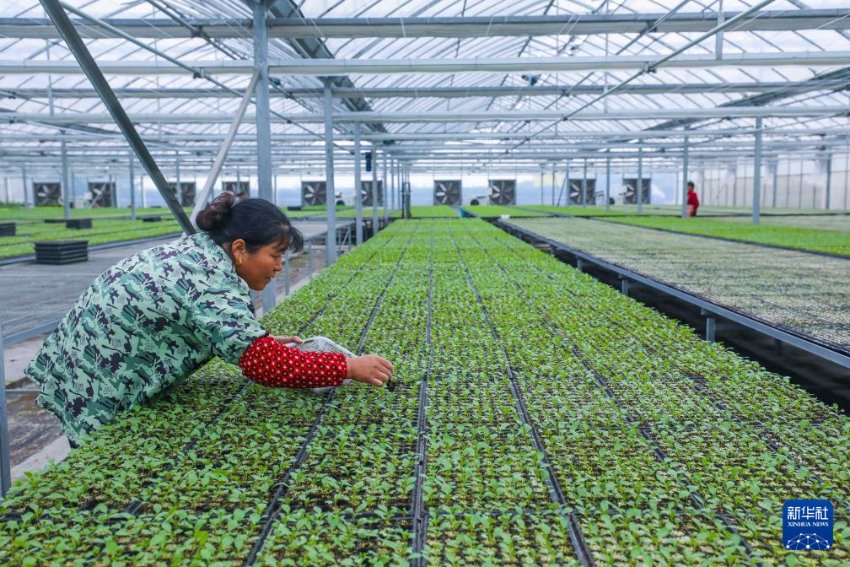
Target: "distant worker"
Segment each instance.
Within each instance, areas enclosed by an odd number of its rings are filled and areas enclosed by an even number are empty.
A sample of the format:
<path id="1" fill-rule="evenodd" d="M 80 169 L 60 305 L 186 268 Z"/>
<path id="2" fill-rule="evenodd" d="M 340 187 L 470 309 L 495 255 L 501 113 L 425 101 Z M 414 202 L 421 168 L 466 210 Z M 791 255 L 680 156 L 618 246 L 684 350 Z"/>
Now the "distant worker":
<path id="1" fill-rule="evenodd" d="M 694 182 L 688 181 L 687 185 L 688 189 L 687 196 L 687 217 L 696 217 L 697 213 L 700 203 L 698 196 L 695 190 Z"/>
<path id="2" fill-rule="evenodd" d="M 354 356 L 347 352 L 308 352 L 300 337 L 273 337 L 256 319 L 249 290 L 262 291 L 282 268 L 282 258 L 287 250 L 301 251 L 304 237 L 278 208 L 266 200 L 250 198 L 235 204 L 233 193 L 223 193 L 198 214 L 197 223 L 202 232 L 141 252 L 119 263 L 96 278 L 53 332 L 25 372 L 42 386 L 37 404 L 57 415 L 72 446 L 77 447 L 86 435 L 132 407 L 141 404 L 186 377 L 215 356 L 240 367 L 246 377 L 268 387 L 314 388 L 340 386 L 346 378 L 382 387 L 392 377 L 393 365 L 378 355 Z M 312 346 L 313 350 L 339 350 Z M 337 347 L 327 340 L 317 342 Z"/>

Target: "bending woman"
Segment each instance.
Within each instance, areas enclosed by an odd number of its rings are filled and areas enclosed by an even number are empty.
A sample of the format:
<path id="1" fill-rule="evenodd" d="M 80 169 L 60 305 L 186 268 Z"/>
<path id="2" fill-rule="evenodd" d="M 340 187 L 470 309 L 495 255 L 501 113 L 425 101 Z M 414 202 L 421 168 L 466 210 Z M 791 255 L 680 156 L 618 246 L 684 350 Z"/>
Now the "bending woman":
<path id="1" fill-rule="evenodd" d="M 284 345 L 301 342 L 298 337 L 273 337 L 256 319 L 248 288 L 261 291 L 282 268 L 282 256 L 287 250 L 301 251 L 304 238 L 279 209 L 264 199 L 249 199 L 235 204 L 233 194 L 223 193 L 201 212 L 196 221 L 202 232 L 133 255 L 100 275 L 84 292 L 26 369 L 26 374 L 42 386 L 36 403 L 58 416 L 73 447 L 79 445 L 85 435 L 113 419 L 117 414 L 145 401 L 194 372 L 214 355 L 239 366 L 246 377 L 265 386 L 306 388 L 338 386 L 347 378 L 380 387 L 392 377 L 392 363 L 376 355 L 348 358 L 340 353 L 303 351 Z"/>

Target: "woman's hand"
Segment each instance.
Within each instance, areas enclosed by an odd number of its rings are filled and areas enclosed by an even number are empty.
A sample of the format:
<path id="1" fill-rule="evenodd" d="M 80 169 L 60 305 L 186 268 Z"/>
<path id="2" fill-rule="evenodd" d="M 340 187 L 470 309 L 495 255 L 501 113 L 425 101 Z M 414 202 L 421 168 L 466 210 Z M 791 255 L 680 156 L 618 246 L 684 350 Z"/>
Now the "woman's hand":
<path id="1" fill-rule="evenodd" d="M 286 346 L 293 344 L 300 344 L 304 342 L 300 337 L 294 336 L 275 336 L 274 338 L 277 342 Z"/>
<path id="2" fill-rule="evenodd" d="M 377 355 L 367 355 L 348 359 L 347 364 L 346 378 L 372 385 L 377 387 L 381 387 L 392 378 L 393 366 L 389 361 Z"/>

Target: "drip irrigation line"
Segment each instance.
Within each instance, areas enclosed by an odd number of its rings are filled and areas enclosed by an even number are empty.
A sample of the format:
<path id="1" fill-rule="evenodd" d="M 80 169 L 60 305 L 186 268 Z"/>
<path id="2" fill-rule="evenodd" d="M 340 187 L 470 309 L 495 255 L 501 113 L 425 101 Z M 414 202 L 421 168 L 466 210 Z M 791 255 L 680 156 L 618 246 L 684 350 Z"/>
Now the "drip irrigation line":
<path id="1" fill-rule="evenodd" d="M 282 506 L 282 499 L 287 492 L 292 473 L 302 466 L 307 457 L 309 445 L 316 435 L 324 419 L 332 404 L 337 389 L 332 389 L 325 397 L 320 412 L 302 444 L 292 463 L 288 468 L 271 498 L 263 514 L 262 525 L 258 538 L 244 564 L 248 566 L 254 565 L 268 538 L 281 512 Z M 397 259 L 394 270 L 376 301 L 367 323 L 363 329 L 355 351 L 359 355 L 362 349 L 367 334 L 379 310 L 386 292 L 390 287 L 398 271 L 407 248 L 411 244 L 409 240 Z"/>
<path id="2" fill-rule="evenodd" d="M 223 415 L 231 410 L 234 402 L 243 395 L 252 382 L 246 379 L 239 389 L 223 406 L 211 419 L 203 424 L 202 433 L 185 444 L 180 452 L 175 454 L 171 461 L 162 468 L 157 477 L 153 478 L 141 487 L 141 491 L 154 486 L 160 480 L 163 474 L 172 470 L 176 465 L 178 459 L 190 451 L 203 439 L 203 435 L 208 432 L 209 428 L 218 422 Z M 123 511 L 136 517 L 141 513 L 146 503 L 139 499 L 131 501 Z"/>
<path id="3" fill-rule="evenodd" d="M 556 334 L 569 346 L 572 355 L 576 357 L 586 369 L 593 374 L 599 386 L 614 402 L 623 413 L 626 423 L 636 427 L 641 435 L 649 444 L 655 457 L 659 462 L 666 463 L 668 458 L 656 441 L 648 433 L 648 427 L 640 427 L 640 421 L 635 419 L 609 386 L 607 378 L 596 370 L 585 354 L 581 349 L 572 343 L 567 336 L 547 315 L 532 303 L 536 308 L 540 316 L 552 330 Z M 676 474 L 677 481 L 688 489 L 690 499 L 698 510 L 705 510 L 705 502 L 698 496 L 696 487 Z M 734 533 L 738 533 L 741 543 L 750 556 L 752 549 L 743 537 L 726 521 L 721 517 L 713 513 L 723 523 L 725 528 Z M 496 264 L 505 275 L 512 282 L 519 292 L 528 295 L 497 259 Z"/>
<path id="4" fill-rule="evenodd" d="M 694 376 L 683 371 L 674 364 L 681 373 L 693 381 L 689 384 L 684 383 L 680 386 L 692 389 L 695 394 L 706 399 L 714 408 L 726 413 L 734 423 L 744 426 L 751 425 L 758 428 L 765 429 L 764 424 L 757 420 L 751 420 L 729 408 L 724 404 L 712 398 L 709 392 L 699 384 L 700 380 Z M 622 404 L 611 389 L 604 376 L 592 369 L 587 367 L 583 359 L 584 355 L 575 347 L 571 347 L 576 358 L 580 359 L 587 369 L 593 373 L 597 381 L 624 412 L 626 411 Z M 636 426 L 643 437 L 653 444 L 656 455 L 662 461 L 668 457 L 665 453 L 650 436 L 651 430 L 636 421 L 626 412 L 627 421 Z M 664 356 L 658 350 L 645 343 L 643 338 L 639 338 L 640 345 L 648 354 L 655 356 Z M 780 453 L 779 447 L 770 438 L 763 438 L 765 444 L 775 455 Z M 535 265 L 534 269 L 551 280 L 555 280 L 554 276 Z M 564 337 L 551 321 L 544 315 L 545 319 L 555 332 Z M 510 251 L 514 256 L 518 256 L 518 251 L 502 243 L 503 247 Z M 811 476 L 816 482 L 823 484 L 819 476 L 810 471 Z M 628 330 L 623 323 L 613 320 L 615 325 L 624 330 Z M 506 277 L 510 277 L 508 272 L 502 265 L 497 263 Z M 700 500 L 696 508 L 702 508 L 703 504 Z M 748 545 L 744 540 L 743 545 L 751 552 Z M 735 531 L 732 526 L 727 526 L 730 530 Z M 800 462 L 794 464 L 799 468 Z M 603 313 L 595 309 L 596 313 Z M 516 287 L 521 290 L 517 283 Z M 793 453 L 793 449 L 788 449 Z"/>
<path id="5" fill-rule="evenodd" d="M 519 412 L 522 424 L 528 426 L 531 432 L 533 445 L 536 451 L 541 455 L 545 476 L 546 483 L 550 494 L 550 499 L 564 510 L 568 506 L 562 489 L 552 470 L 551 461 L 543 445 L 536 426 L 530 419 L 515 376 L 511 368 L 507 350 L 497 330 L 493 324 L 476 284 L 467 265 L 463 259 L 462 251 L 456 240 L 454 240 L 459 260 L 478 303 L 494 337 L 498 341 L 505 359 L 505 371 L 510 381 L 510 387 Z M 594 566 L 593 559 L 581 532 L 580 527 L 572 511 L 565 514 L 568 521 L 568 533 L 575 553 L 580 563 L 584 566 Z"/>
<path id="6" fill-rule="evenodd" d="M 420 392 L 417 415 L 418 454 L 412 506 L 413 526 L 414 556 L 411 562 L 413 567 L 424 567 L 424 550 L 427 537 L 427 511 L 424 507 L 423 498 L 423 488 L 427 462 L 427 433 L 426 422 L 427 386 L 432 374 L 434 351 L 432 341 L 432 302 L 434 283 L 434 238 L 432 229 L 430 244 L 429 269 L 429 277 L 427 297 L 426 336 L 426 349 L 428 353 L 428 360 L 426 372 L 420 382 Z"/>
<path id="7" fill-rule="evenodd" d="M 623 413 L 626 423 L 637 428 L 642 437 L 649 443 L 655 457 L 660 463 L 665 463 L 668 457 L 657 443 L 648 433 L 648 428 L 641 427 L 640 422 L 633 417 L 610 387 L 606 378 L 594 368 L 585 355 L 577 346 L 573 345 L 557 325 L 549 318 L 547 314 L 536 307 L 541 317 L 557 336 L 570 346 L 570 351 L 595 378 L 597 383 L 614 402 Z M 688 489 L 689 497 L 697 510 L 705 510 L 705 505 L 703 501 L 697 494 L 696 487 L 689 482 L 676 475 L 676 479 Z M 739 535 L 742 544 L 748 554 L 752 554 L 752 549 L 743 537 L 735 529 L 731 524 L 714 513 L 727 529 Z M 495 264 L 514 285 L 519 292 L 528 295 L 504 267 L 502 263 L 496 260 Z M 474 239 L 482 250 L 487 251 L 478 240 Z"/>

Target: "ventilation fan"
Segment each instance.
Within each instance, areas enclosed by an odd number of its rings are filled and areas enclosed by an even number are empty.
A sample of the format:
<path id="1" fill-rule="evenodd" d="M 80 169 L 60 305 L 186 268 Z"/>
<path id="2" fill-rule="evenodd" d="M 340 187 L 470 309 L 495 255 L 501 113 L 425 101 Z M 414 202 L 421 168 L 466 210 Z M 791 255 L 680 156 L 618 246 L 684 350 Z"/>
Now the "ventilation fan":
<path id="1" fill-rule="evenodd" d="M 582 198 L 582 189 L 585 179 L 570 180 L 569 197 L 569 205 L 580 205 L 583 203 Z M 595 179 L 586 179 L 586 186 L 584 204 L 595 204 Z"/>
<path id="2" fill-rule="evenodd" d="M 61 185 L 58 183 L 37 183 L 33 183 L 33 190 L 35 206 L 56 206 L 61 204 L 60 202 L 62 198 Z"/>
<path id="3" fill-rule="evenodd" d="M 327 185 L 326 181 L 302 181 L 301 186 L 302 206 L 306 206 L 325 205 L 327 202 Z"/>
<path id="4" fill-rule="evenodd" d="M 516 202 L 516 180 L 489 180 L 490 196 L 490 202 L 495 205 L 514 205 Z"/>
<path id="5" fill-rule="evenodd" d="M 361 200 L 362 206 L 372 206 L 372 181 L 361 181 Z M 377 206 L 383 206 L 383 180 L 378 180 L 377 189 Z"/>
<path id="6" fill-rule="evenodd" d="M 113 206 L 113 198 L 115 186 L 113 182 L 89 182 L 88 187 L 90 198 L 91 208 L 108 208 Z"/>
<path id="7" fill-rule="evenodd" d="M 461 180 L 434 180 L 434 205 L 460 206 L 462 202 L 462 184 Z"/>
<path id="8" fill-rule="evenodd" d="M 624 204 L 637 204 L 637 190 L 638 182 L 637 178 L 623 178 L 623 194 Z M 643 178 L 641 183 L 642 187 L 642 194 L 641 202 L 647 205 L 650 201 L 650 196 L 651 178 Z"/>

